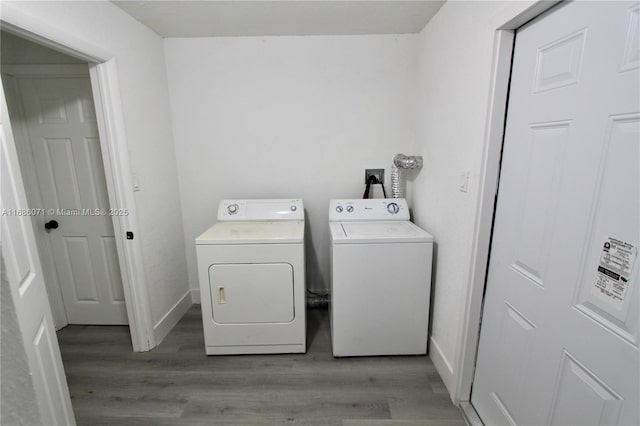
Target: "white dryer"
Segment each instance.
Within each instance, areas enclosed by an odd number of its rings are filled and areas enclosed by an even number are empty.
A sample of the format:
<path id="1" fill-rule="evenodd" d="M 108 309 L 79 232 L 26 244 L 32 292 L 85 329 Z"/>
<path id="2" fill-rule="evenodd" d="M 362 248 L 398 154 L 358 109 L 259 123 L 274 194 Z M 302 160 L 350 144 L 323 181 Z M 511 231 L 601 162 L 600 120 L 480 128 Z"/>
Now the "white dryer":
<path id="1" fill-rule="evenodd" d="M 196 246 L 206 353 L 210 355 L 222 354 L 285 353 L 302 353 L 306 351 L 305 275 L 304 260 L 304 212 L 302 200 L 296 199 L 277 200 L 224 200 L 219 204 L 217 223 L 196 239 Z"/>
<path id="2" fill-rule="evenodd" d="M 426 354 L 429 313 L 433 239 L 431 235 L 411 222 L 407 202 L 403 199 L 355 199 L 351 200 L 331 200 L 329 213 L 331 240 L 331 294 L 330 313 L 333 356 L 352 356 Z"/>

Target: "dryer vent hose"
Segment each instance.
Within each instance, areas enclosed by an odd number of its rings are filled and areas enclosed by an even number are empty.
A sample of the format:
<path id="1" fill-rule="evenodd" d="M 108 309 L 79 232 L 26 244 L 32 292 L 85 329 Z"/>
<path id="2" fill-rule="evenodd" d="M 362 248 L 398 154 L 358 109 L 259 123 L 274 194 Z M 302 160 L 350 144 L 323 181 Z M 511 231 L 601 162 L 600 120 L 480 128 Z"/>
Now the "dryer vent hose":
<path id="1" fill-rule="evenodd" d="M 405 187 L 402 169 L 421 169 L 423 165 L 423 156 L 408 156 L 401 154 L 396 154 L 393 158 L 393 164 L 391 172 L 391 190 L 393 198 L 405 198 Z"/>

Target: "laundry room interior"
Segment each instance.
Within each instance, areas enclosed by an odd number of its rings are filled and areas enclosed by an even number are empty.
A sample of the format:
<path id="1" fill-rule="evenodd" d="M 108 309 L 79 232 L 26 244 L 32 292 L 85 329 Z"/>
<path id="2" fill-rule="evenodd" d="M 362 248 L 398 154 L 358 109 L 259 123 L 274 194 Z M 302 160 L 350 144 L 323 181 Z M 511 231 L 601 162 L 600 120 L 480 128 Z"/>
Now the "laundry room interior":
<path id="1" fill-rule="evenodd" d="M 470 403 L 492 230 L 515 29 L 553 8 L 558 2 L 536 1 L 446 1 L 90 1 L 62 2 L 2 1 L 0 9 L 3 98 L 2 114 L 3 181 L 11 183 L 17 201 L 11 205 L 3 183 L 3 206 L 46 210 L 44 198 L 36 148 L 24 148 L 30 135 L 27 98 L 21 91 L 38 77 L 85 80 L 93 98 L 101 152 L 90 160 L 104 169 L 106 209 L 116 212 L 108 248 L 118 279 L 122 324 L 105 319 L 100 326 L 73 320 L 59 279 L 47 279 L 56 271 L 54 250 L 44 240 L 57 232 L 48 214 L 35 213 L 28 218 L 3 216 L 3 263 L 3 340 L 21 342 L 15 360 L 2 359 L 16 390 L 12 396 L 3 389 L 3 420 L 48 424 L 53 415 L 59 424 L 115 424 L 116 419 L 137 424 L 187 424 L 444 425 L 484 424 Z M 347 206 L 382 212 L 372 220 L 381 221 L 395 214 L 429 235 L 427 255 L 408 266 L 423 270 L 420 315 L 409 315 L 424 325 L 424 352 L 387 351 L 332 353 L 330 322 L 335 243 L 330 224 Z M 256 220 L 301 220 L 301 260 L 272 259 L 275 248 L 255 262 L 295 265 L 281 273 L 294 277 L 295 313 L 305 320 L 301 346 L 275 338 L 265 352 L 240 339 L 229 345 L 253 347 L 245 353 L 211 349 L 220 334 L 203 335 L 203 327 L 212 303 L 225 304 L 234 294 L 219 283 L 203 285 L 216 263 L 233 264 L 225 255 L 202 268 L 199 246 L 220 237 L 211 226 L 258 211 L 267 215 Z M 20 377 L 34 369 L 25 322 L 35 312 L 20 303 L 18 284 L 26 275 L 37 277 L 50 295 L 42 315 L 53 330 L 50 365 L 64 367 L 31 382 Z M 156 356 L 136 366 L 149 389 L 137 382 L 130 389 L 117 384 L 117 357 L 133 362 Z M 392 177 L 398 153 L 420 159 L 419 167 L 402 170 L 402 202 L 392 200 Z M 376 288 L 398 312 L 402 288 L 390 271 Z M 307 392 L 286 381 L 296 379 L 300 369 L 313 372 L 302 379 L 313 391 L 297 406 L 283 401 Z M 370 168 L 384 171 L 383 185 L 371 184 L 370 200 L 362 200 Z M 93 396 L 92 373 L 116 389 L 100 400 Z M 628 2 L 619 14 L 630 12 L 629 27 L 638 30 L 638 2 Z M 65 389 L 46 408 L 42 388 Z M 273 331 L 259 326 L 245 337 L 259 342 Z M 245 229 L 256 229 L 244 224 L 224 235 L 231 246 Z M 17 240 L 29 242 L 23 259 L 11 253 Z M 392 255 L 361 260 L 384 269 Z M 368 293 L 365 285 L 352 303 L 366 308 Z M 631 268 L 632 294 L 638 296 L 638 270 Z M 180 380 L 193 380 L 195 391 L 180 381 L 180 395 L 169 389 Z M 391 396 L 383 394 L 376 381 L 389 379 Z M 29 415 L 29 404 L 38 404 L 41 422 Z M 628 332 L 633 346 L 637 358 L 637 325 Z M 624 307 L 631 321 L 637 319 L 638 306 Z M 72 154 L 47 150 L 53 161 Z M 255 311 L 268 294 L 244 307 Z M 275 206 L 251 203 L 256 200 L 277 200 Z M 268 267 L 251 275 L 264 278 L 271 273 Z M 195 366 L 179 378 L 178 370 L 191 363 Z M 341 396 L 325 401 L 319 390 Z M 346 340 L 365 338 L 358 330 Z M 303 308 L 309 298 L 321 305 Z M 64 214 L 54 224 L 64 229 Z M 60 179 L 53 165 L 50 180 Z M 275 384 L 260 380 L 277 375 Z M 262 245 L 257 236 L 246 244 Z M 381 379 L 371 372 L 385 370 Z M 286 317 L 273 323 L 294 322 Z"/>

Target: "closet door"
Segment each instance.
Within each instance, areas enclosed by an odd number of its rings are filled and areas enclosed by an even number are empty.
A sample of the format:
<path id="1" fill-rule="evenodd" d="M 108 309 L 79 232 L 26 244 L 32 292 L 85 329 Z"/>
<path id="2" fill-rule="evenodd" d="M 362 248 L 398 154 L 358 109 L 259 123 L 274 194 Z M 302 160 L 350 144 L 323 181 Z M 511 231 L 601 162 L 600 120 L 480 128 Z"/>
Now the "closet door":
<path id="1" fill-rule="evenodd" d="M 638 248 L 640 244 L 640 147 L 639 26 L 640 6 L 637 2 L 573 2 L 559 7 L 517 31 L 499 191 L 472 403 L 485 424 L 545 425 L 619 425 L 640 424 L 639 405 L 639 309 Z"/>

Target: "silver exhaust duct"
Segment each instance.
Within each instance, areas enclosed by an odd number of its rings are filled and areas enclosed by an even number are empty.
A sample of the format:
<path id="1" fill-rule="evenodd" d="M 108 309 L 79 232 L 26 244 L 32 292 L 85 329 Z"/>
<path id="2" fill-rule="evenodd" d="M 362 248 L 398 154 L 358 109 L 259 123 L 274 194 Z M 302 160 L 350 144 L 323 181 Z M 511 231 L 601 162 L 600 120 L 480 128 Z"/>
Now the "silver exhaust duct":
<path id="1" fill-rule="evenodd" d="M 403 176 L 402 169 L 421 169 L 423 165 L 423 156 L 407 156 L 403 154 L 396 154 L 393 158 L 393 164 L 391 172 L 391 190 L 393 198 L 405 198 L 405 186 Z"/>

